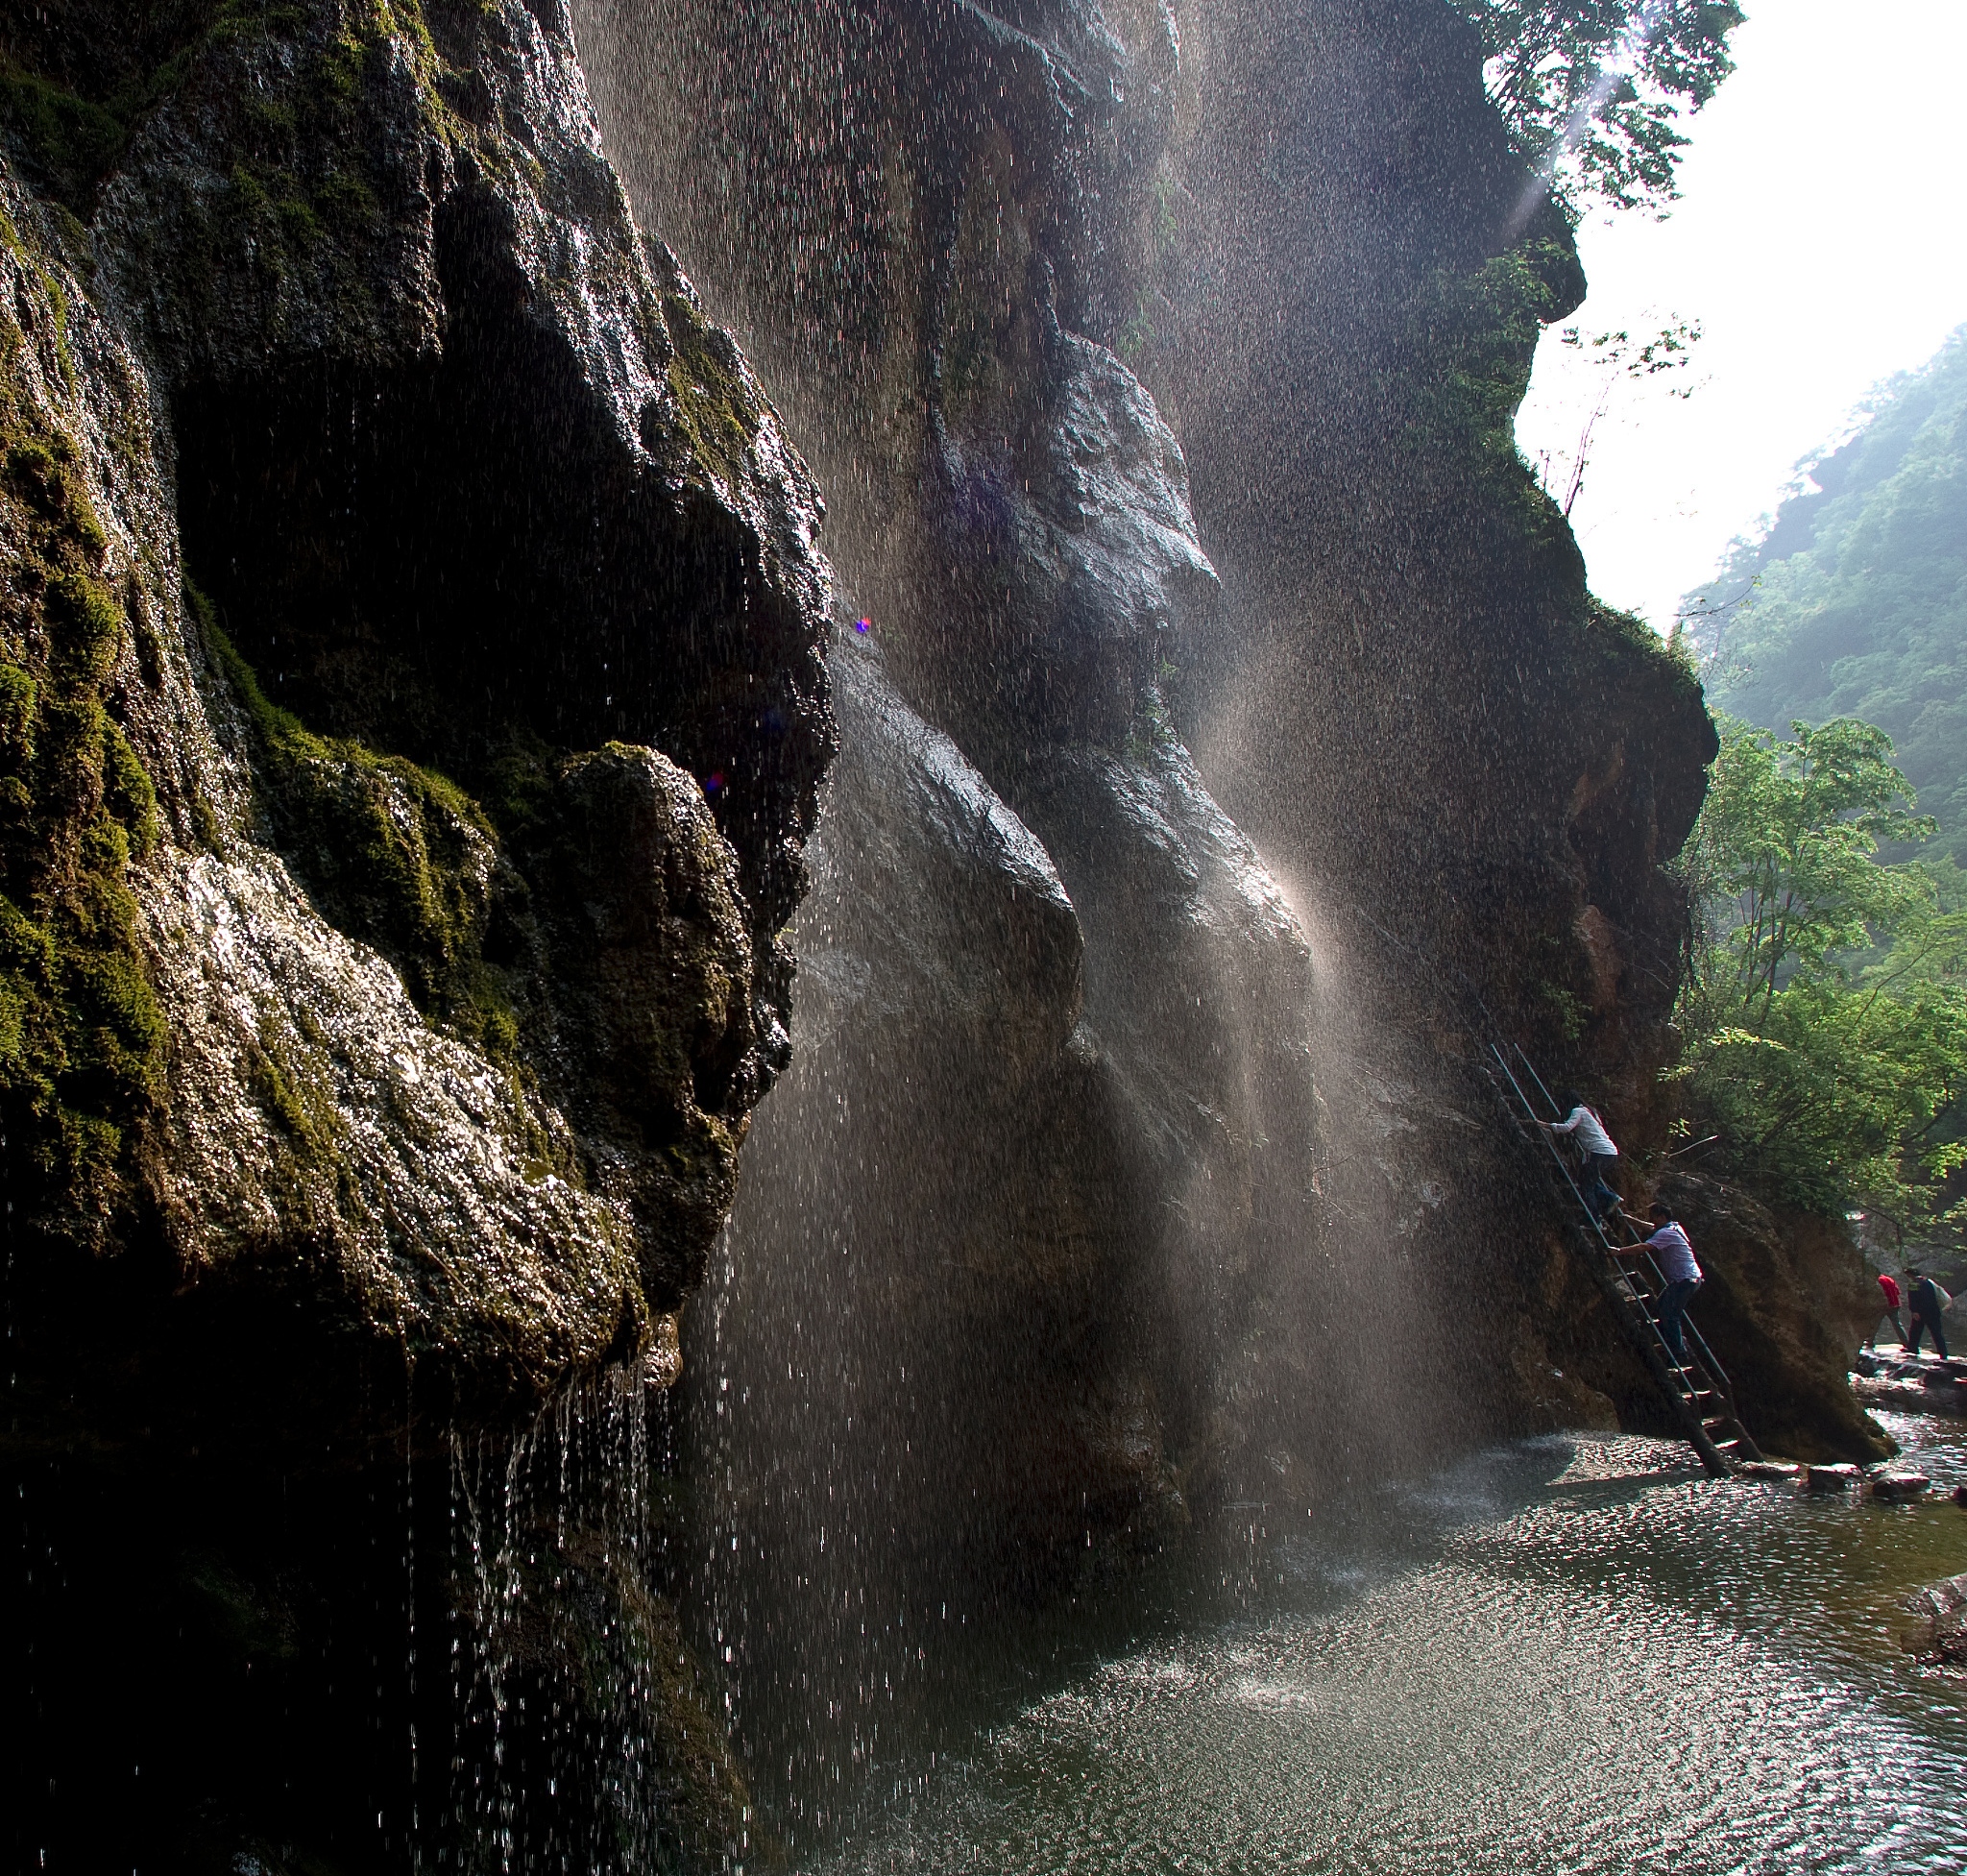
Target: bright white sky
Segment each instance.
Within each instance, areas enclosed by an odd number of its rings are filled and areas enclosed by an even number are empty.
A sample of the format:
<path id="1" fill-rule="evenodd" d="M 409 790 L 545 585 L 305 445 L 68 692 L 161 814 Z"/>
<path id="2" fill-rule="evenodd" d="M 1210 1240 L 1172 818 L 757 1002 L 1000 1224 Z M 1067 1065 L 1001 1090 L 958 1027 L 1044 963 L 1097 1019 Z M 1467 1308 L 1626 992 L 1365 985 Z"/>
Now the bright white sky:
<path id="1" fill-rule="evenodd" d="M 1688 372 L 1617 386 L 1594 431 L 1582 490 L 1571 513 L 1596 594 L 1667 630 L 1680 595 L 1708 578 L 1729 542 L 1775 508 L 1798 460 L 1839 432 L 1850 410 L 1881 378 L 1925 361 L 1967 313 L 1967 3 L 1950 0 L 1743 0 L 1749 19 L 1732 40 L 1737 68 L 1707 110 L 1682 123 L 1693 138 L 1681 171 L 1682 199 L 1663 224 L 1638 210 L 1589 216 L 1577 232 L 1591 295 L 1571 320 L 1587 334 L 1626 328 L 1638 340 L 1678 318 L 1705 329 Z M 1527 458 L 1552 457 L 1560 498 L 1582 428 L 1604 382 L 1552 333 L 1543 339 L 1517 434 Z M 1675 380 L 1695 386 L 1686 402 L 1664 394 Z"/>

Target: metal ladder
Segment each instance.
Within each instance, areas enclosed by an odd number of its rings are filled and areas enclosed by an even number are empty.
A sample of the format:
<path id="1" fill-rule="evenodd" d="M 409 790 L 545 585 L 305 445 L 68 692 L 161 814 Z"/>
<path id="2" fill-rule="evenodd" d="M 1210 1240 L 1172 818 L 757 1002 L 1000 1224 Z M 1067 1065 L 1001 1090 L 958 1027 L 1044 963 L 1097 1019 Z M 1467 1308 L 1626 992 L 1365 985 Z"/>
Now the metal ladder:
<path id="1" fill-rule="evenodd" d="M 1682 1316 L 1687 1361 L 1678 1365 L 1668 1350 L 1649 1305 L 1666 1285 L 1657 1263 L 1620 1209 L 1618 1237 L 1610 1234 L 1595 1217 L 1558 1141 L 1541 1128 L 1539 1102 L 1553 1121 L 1563 1116 L 1521 1048 L 1490 1040 L 1487 1046 L 1494 1066 L 1489 1077 L 1518 1136 L 1538 1154 L 1570 1229 L 1570 1240 L 1627 1339 L 1644 1362 L 1686 1438 L 1710 1474 L 1726 1476 L 1740 1463 L 1763 1457 L 1739 1419 L 1729 1379 L 1692 1322 Z"/>

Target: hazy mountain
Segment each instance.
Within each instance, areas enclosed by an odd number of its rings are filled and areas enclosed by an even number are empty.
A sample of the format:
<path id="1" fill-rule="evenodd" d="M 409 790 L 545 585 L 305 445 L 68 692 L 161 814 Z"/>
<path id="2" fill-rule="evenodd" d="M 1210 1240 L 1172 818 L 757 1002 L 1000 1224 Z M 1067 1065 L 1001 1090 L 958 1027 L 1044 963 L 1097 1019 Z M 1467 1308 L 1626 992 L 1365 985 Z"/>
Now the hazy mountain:
<path id="1" fill-rule="evenodd" d="M 1967 476 L 1962 474 L 1963 442 L 1967 442 L 1967 327 L 1962 327 L 1926 365 L 1880 387 L 1861 429 L 1806 465 L 1806 486 L 1784 502 L 1761 539 L 1738 542 L 1722 573 L 1683 600 L 1685 624 L 1701 655 L 1710 705 L 1772 728 L 1849 715 L 1878 723 L 1893 735 L 1899 760 L 1941 831 L 1929 852 L 1967 863 Z"/>

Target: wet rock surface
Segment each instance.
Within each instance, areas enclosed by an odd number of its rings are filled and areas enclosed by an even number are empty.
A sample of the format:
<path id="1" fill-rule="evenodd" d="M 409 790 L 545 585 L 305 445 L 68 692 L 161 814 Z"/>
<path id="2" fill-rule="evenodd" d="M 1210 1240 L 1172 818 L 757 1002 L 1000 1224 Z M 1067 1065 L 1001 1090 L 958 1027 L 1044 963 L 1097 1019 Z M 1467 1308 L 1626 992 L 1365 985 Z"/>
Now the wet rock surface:
<path id="1" fill-rule="evenodd" d="M 1294 892 L 1344 966 L 1343 999 L 1379 1015 L 1356 1061 L 1327 1043 L 1323 1072 L 1351 1090 L 1387 1077 L 1375 1051 L 1445 1119 L 1402 1128 L 1396 1177 L 1345 1202 L 1343 1230 L 1396 1247 L 1418 1324 L 1472 1311 L 1491 1367 L 1447 1378 L 1500 1428 L 1602 1418 L 1664 1431 L 1646 1378 L 1578 1276 L 1473 1067 L 1493 1026 L 1524 1042 L 1553 1081 L 1589 1080 L 1650 1184 L 1684 905 L 1663 868 L 1694 819 L 1714 741 L 1694 683 L 1643 628 L 1592 601 L 1574 545 L 1493 412 L 1515 407 L 1540 325 L 1576 305 L 1584 286 L 1562 217 L 1536 211 L 1485 98 L 1472 35 L 1437 6 L 1200 4 L 1170 14 L 1085 6 L 1010 16 L 977 8 L 708 9 L 685 0 L 594 0 L 576 12 L 610 149 L 644 209 L 678 244 L 765 366 L 837 499 L 838 546 L 856 611 L 886 636 L 894 684 L 955 742 L 1052 852 L 1077 905 L 1090 888 L 1063 860 L 1076 840 L 1105 853 L 1100 813 L 1052 779 L 1178 745 L 1220 814 Z M 1776 1450 L 1871 1458 L 1884 1449 L 1845 1387 L 1841 1358 L 1765 1256 L 1750 1256 L 1713 1332 L 1724 1364 L 1768 1384 L 1760 1412 Z M 1192 1007 L 1226 1062 L 1243 1049 L 1234 996 Z M 1450 1221 L 1480 1219 L 1493 1251 L 1476 1274 Z M 825 265 L 804 246 L 814 204 L 841 234 Z M 1305 1242 L 1329 1243 L 1339 1211 L 1301 1207 Z M 1330 1273 L 1310 1320 L 1328 1324 L 1350 1307 Z M 1105 948 L 1087 914 L 1089 995 Z M 1111 580 L 1116 547 L 1150 578 Z M 691 178 L 731 177 L 714 197 Z"/>
<path id="2" fill-rule="evenodd" d="M 79 1425 L 112 1437 L 180 1416 L 194 1440 L 233 1428 L 315 1442 L 357 1431 L 365 1390 L 418 1384 L 433 1410 L 509 1417 L 572 1376 L 635 1353 L 698 1279 L 730 1199 L 746 1115 L 785 1060 L 789 960 L 777 938 L 803 887 L 801 852 L 834 735 L 820 649 L 830 594 L 816 491 L 736 347 L 709 325 L 670 256 L 637 231 L 598 145 L 564 15 L 514 6 L 416 25 L 323 7 L 193 32 L 87 186 L 18 124 L 5 176 L 10 543 L 25 559 L 2 648 L 30 712 L 8 760 L 30 809 L 8 832 L 9 984 L 50 1011 L 35 1055 L 6 1061 L 20 1436 Z M 109 1073 L 88 1069 L 58 1028 L 72 944 L 123 1013 Z M 109 749 L 57 774 L 41 698 Z M 59 67 L 84 19 L 55 8 L 17 51 Z"/>
<path id="3" fill-rule="evenodd" d="M 1854 1395 L 1863 1406 L 1907 1412 L 1967 1414 L 1967 1361 L 1912 1355 L 1882 1350 L 1860 1350 L 1854 1359 L 1851 1384 Z"/>
<path id="4" fill-rule="evenodd" d="M 707 1866 L 763 1854 L 667 1592 L 744 1674 L 723 1623 L 780 1637 L 789 1776 L 865 1764 L 866 1663 L 898 1640 L 850 1603 L 879 1546 L 902 1614 L 928 1619 L 916 1558 L 1026 1597 L 1137 1559 L 1191 1518 L 1311 1505 L 1331 1479 L 1503 1431 L 1648 1419 L 1643 1379 L 1547 1227 L 1548 1206 L 1469 1069 L 1493 1009 L 1560 1074 L 1612 1087 L 1628 1146 L 1648 1144 L 1684 907 L 1661 869 L 1692 821 L 1713 739 L 1688 674 L 1588 597 L 1574 543 L 1506 437 L 1538 329 L 1583 291 L 1560 217 L 1511 218 L 1527 182 L 1483 95 L 1473 37 L 1432 0 L 1138 8 L 599 0 L 522 4 L 153 10 L 60 0 L 7 29 L 6 50 L 95 141 L 9 115 L 0 305 L 12 307 L 0 537 L 22 574 L 0 605 L 0 968 L 17 1453 L 98 1440 L 224 1506 L 215 1439 L 336 1475 L 319 1519 L 280 1523 L 279 1493 L 159 1530 L 146 1569 L 221 1586 L 199 1709 L 229 1741 L 303 1711 L 309 1777 L 285 1813 L 255 1749 L 181 1770 L 219 1861 L 404 1863 L 419 1815 L 409 1723 L 452 1727 L 442 1835 L 484 1858 Z M 1882 1450 L 1843 1388 L 1835 1247 L 1801 1247 L 1707 1195 L 1712 1331 L 1763 1443 L 1809 1459 Z M 524 1484 L 551 1432 L 479 1437 L 597 1369 L 672 1383 L 696 1467 L 670 1519 Z M 402 1618 L 459 1645 L 448 1706 L 411 1673 L 376 1699 L 391 1739 L 352 1773 L 353 1665 Z M 48 1549 L 111 1527 L 129 1478 L 61 1477 Z M 442 1551 L 435 1503 L 474 1534 L 397 1601 L 395 1543 Z M 157 1738 L 181 1659 L 148 1654 L 130 1736 Z M 611 1464 L 645 1475 L 645 1401 L 625 1388 Z M 849 606 L 835 611 L 817 489 L 791 439 L 819 466 Z M 658 235 L 672 238 L 747 350 L 720 329 Z M 199 1596 L 147 1604 L 153 1643 Z M 421 1510 L 369 1487 L 398 1462 Z M 287 1705 L 241 1688 L 276 1659 Z"/>
<path id="5" fill-rule="evenodd" d="M 1804 1481 L 1807 1489 L 1813 1493 L 1840 1492 L 1856 1489 L 1864 1483 L 1864 1474 L 1861 1468 L 1848 1461 L 1809 1465 L 1804 1468 Z"/>
<path id="6" fill-rule="evenodd" d="M 1910 1502 L 1922 1498 L 1931 1487 L 1932 1480 L 1928 1476 L 1918 1473 L 1900 1471 L 1879 1471 L 1870 1475 L 1869 1488 L 1872 1498 L 1888 1502 Z"/>
<path id="7" fill-rule="evenodd" d="M 1967 1574 L 1940 1581 L 1917 1593 L 1907 1607 L 1913 1625 L 1902 1635 L 1903 1645 L 1923 1665 L 1967 1678 Z"/>

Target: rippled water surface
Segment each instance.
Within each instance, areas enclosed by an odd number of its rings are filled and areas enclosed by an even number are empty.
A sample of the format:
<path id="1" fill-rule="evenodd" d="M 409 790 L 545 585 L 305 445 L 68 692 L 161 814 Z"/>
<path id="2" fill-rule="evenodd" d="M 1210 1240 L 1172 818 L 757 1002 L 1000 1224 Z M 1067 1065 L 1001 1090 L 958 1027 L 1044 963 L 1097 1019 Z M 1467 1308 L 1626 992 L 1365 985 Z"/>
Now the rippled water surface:
<path id="1" fill-rule="evenodd" d="M 1204 1616 L 1075 1669 L 976 1736 L 962 1760 L 906 1789 L 830 1861 L 838 1871 L 1139 1872 L 1505 1872 L 1967 1871 L 1967 1688 L 1911 1666 L 1900 1643 L 1910 1590 L 1967 1569 L 1967 1514 L 1942 1496 L 1967 1475 L 1967 1431 L 1957 1423 L 1880 1416 L 1936 1484 L 1932 1501 L 1909 1508 L 1804 1496 L 1794 1485 L 1708 1480 L 1672 1447 L 1630 1438 L 1539 1441 L 1487 1455 L 1419 1490 L 1391 1490 L 1321 1530 L 1267 1536 L 1255 1507 L 1240 1587 Z"/>

